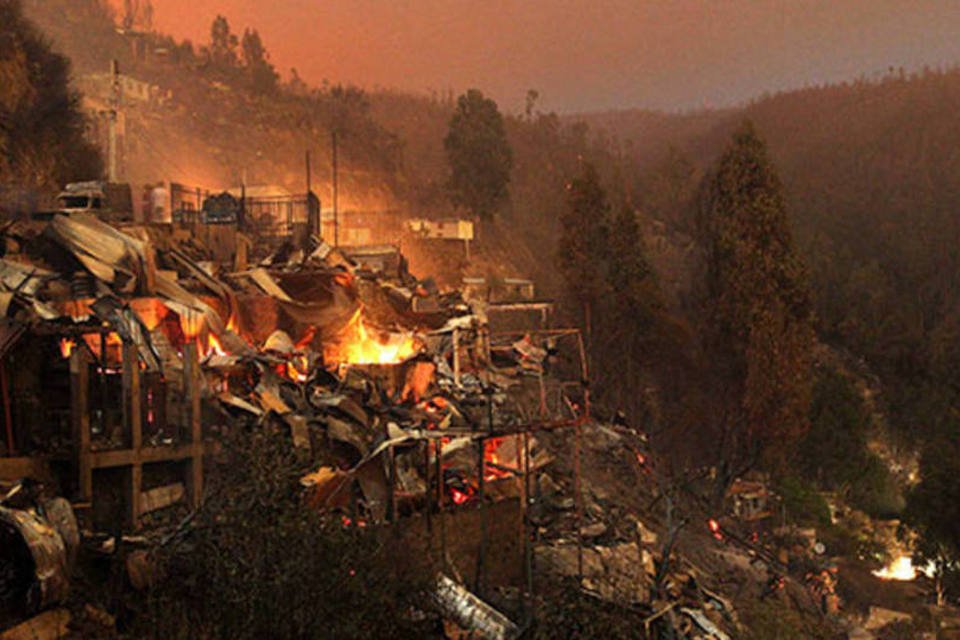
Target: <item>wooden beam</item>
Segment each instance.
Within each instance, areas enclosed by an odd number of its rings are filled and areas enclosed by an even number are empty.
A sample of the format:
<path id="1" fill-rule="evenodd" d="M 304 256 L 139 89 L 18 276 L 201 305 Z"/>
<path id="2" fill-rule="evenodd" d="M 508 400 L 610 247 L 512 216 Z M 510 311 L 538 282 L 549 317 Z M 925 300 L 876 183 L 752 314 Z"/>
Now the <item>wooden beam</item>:
<path id="1" fill-rule="evenodd" d="M 142 467 L 139 454 L 142 446 L 142 428 L 141 385 L 138 346 L 131 342 L 122 344 L 123 376 L 123 407 L 125 435 L 129 436 L 130 448 L 135 453 L 129 475 L 129 482 L 126 493 L 126 502 L 128 510 L 128 525 L 135 530 L 139 528 L 139 518 L 142 513 L 141 501 L 142 497 Z"/>
<path id="2" fill-rule="evenodd" d="M 190 441 L 193 446 L 193 454 L 188 463 L 187 487 L 191 505 L 195 508 L 199 506 L 202 500 L 203 486 L 203 445 L 201 403 L 201 380 L 197 345 L 189 341 L 184 348 L 184 371 L 183 380 L 185 388 L 184 393 L 189 402 Z"/>
<path id="3" fill-rule="evenodd" d="M 142 487 L 143 469 L 141 464 L 135 464 L 129 467 L 128 483 L 126 500 L 127 508 L 127 525 L 133 530 L 138 530 L 140 526 L 139 518 L 143 512 L 142 507 Z"/>
<path id="4" fill-rule="evenodd" d="M 45 612 L 3 632 L 0 636 L 0 640 L 56 640 L 67 635 L 71 616 L 69 610 L 61 608 Z"/>
<path id="5" fill-rule="evenodd" d="M 78 486 L 79 501 L 87 502 L 92 499 L 92 469 L 90 455 L 90 444 L 91 440 L 89 402 L 89 361 L 86 349 L 77 347 L 72 350 L 70 357 L 71 400 L 71 418 L 74 444 L 77 456 Z"/>
<path id="6" fill-rule="evenodd" d="M 0 457 L 0 480 L 9 481 L 15 481 L 27 477 L 42 479 L 47 479 L 51 477 L 51 474 L 48 461 L 44 458 L 32 457 L 16 457 L 10 458 Z"/>
<path id="7" fill-rule="evenodd" d="M 177 483 L 159 487 L 143 492 L 141 497 L 142 513 L 146 513 L 165 508 L 181 500 L 185 497 L 185 487 L 183 483 Z"/>
<path id="8" fill-rule="evenodd" d="M 216 449 L 215 443 L 190 443 L 173 446 L 142 447 L 139 452 L 130 449 L 97 451 L 90 453 L 91 467 L 96 469 L 129 466 L 136 464 L 147 464 L 188 460 L 194 457 L 215 453 Z"/>
<path id="9" fill-rule="evenodd" d="M 123 359 L 124 425 L 129 435 L 130 448 L 136 450 L 142 446 L 142 403 L 141 382 L 138 347 L 134 343 L 125 344 L 122 348 Z"/>

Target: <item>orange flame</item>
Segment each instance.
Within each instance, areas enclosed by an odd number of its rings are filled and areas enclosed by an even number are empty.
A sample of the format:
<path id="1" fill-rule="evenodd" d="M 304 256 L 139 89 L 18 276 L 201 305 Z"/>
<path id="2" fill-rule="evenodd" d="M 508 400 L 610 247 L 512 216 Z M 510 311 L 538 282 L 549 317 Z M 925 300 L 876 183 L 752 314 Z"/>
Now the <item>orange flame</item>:
<path id="1" fill-rule="evenodd" d="M 376 332 L 380 335 L 373 335 L 364 322 L 361 309 L 357 311 L 337 338 L 336 342 L 327 346 L 325 350 L 326 362 L 348 364 L 392 364 L 401 362 L 413 356 L 417 351 L 417 342 L 412 334 Z"/>
<path id="2" fill-rule="evenodd" d="M 115 364 L 122 362 L 122 355 L 121 350 L 122 344 L 122 340 L 117 332 L 110 332 L 105 335 L 105 343 L 108 361 Z M 98 361 L 103 359 L 103 354 L 101 350 L 101 335 L 96 333 L 89 333 L 82 336 L 92 355 Z M 68 339 L 63 339 L 60 344 L 61 352 L 65 358 L 69 356 L 77 346 L 75 341 Z"/>
<path id="3" fill-rule="evenodd" d="M 307 381 L 309 370 L 309 358 L 305 355 L 296 355 L 285 363 L 285 374 L 287 378 L 293 381 L 302 383 Z"/>
<path id="4" fill-rule="evenodd" d="M 74 340 L 65 338 L 60 340 L 60 351 L 64 359 L 69 359 L 75 347 L 76 347 L 76 343 Z"/>
<path id="5" fill-rule="evenodd" d="M 708 527 L 713 537 L 718 540 L 723 541 L 723 535 L 721 527 L 718 521 L 712 518 L 708 520 Z"/>
<path id="6" fill-rule="evenodd" d="M 217 336 L 211 332 L 207 336 L 207 343 L 205 347 L 200 342 L 198 337 L 198 349 L 203 355 L 205 357 L 212 354 L 214 355 L 225 356 L 227 354 Z"/>
<path id="7" fill-rule="evenodd" d="M 461 491 L 456 488 L 450 487 L 450 495 L 452 500 L 455 505 L 461 505 L 469 501 L 471 497 L 471 493 L 467 492 Z"/>
<path id="8" fill-rule="evenodd" d="M 501 459 L 498 454 L 498 450 L 504 442 L 504 438 L 492 438 L 484 443 L 484 456 L 485 462 L 497 465 L 502 465 Z M 503 469 L 486 465 L 484 467 L 484 480 L 491 481 L 510 476 L 513 474 Z"/>

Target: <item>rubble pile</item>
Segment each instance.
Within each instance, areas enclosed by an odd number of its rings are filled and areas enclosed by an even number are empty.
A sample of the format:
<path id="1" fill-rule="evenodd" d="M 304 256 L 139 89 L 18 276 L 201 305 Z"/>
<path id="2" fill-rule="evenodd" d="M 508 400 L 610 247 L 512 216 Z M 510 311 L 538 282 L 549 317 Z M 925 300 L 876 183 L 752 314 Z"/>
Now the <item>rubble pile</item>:
<path id="1" fill-rule="evenodd" d="M 616 416 L 608 424 L 592 416 L 584 345 L 577 330 L 535 330 L 499 333 L 491 329 L 484 304 L 410 275 L 402 255 L 369 251 L 355 257 L 312 236 L 298 247 L 286 242 L 257 264 L 219 264 L 201 242 L 173 227 L 111 226 L 93 217 L 56 215 L 48 222 L 14 222 L 0 231 L 0 357 L 29 335 L 56 342 L 62 373 L 70 377 L 71 413 L 68 428 L 31 437 L 49 444 L 43 453 L 73 460 L 80 472 L 79 487 L 65 487 L 91 503 L 81 517 L 90 531 L 97 528 L 99 498 L 90 482 L 90 465 L 129 468 L 134 483 L 125 507 L 134 528 L 143 526 L 149 514 L 178 503 L 202 504 L 202 469 L 196 466 L 224 430 L 271 428 L 288 434 L 289 442 L 312 461 L 312 470 L 300 479 L 304 506 L 343 520 L 345 526 L 375 526 L 415 515 L 479 512 L 481 537 L 488 505 L 512 503 L 518 511 L 525 580 L 519 599 L 535 601 L 540 580 L 573 580 L 583 593 L 642 613 L 650 625 L 692 638 L 729 638 L 740 628 L 735 609 L 721 593 L 726 574 L 761 585 L 769 578 L 743 549 L 728 549 L 703 525 L 704 545 L 720 547 L 706 559 L 678 552 L 678 526 L 658 524 L 664 493 L 644 436 Z M 23 540 L 36 560 L 19 565 L 21 594 L 37 590 L 35 576 L 50 576 L 40 590 L 43 598 L 19 609 L 29 615 L 62 601 L 69 557 L 68 535 L 30 543 L 30 518 L 50 523 L 48 512 L 32 506 L 19 510 L 0 506 L 0 534 Z M 529 622 L 529 606 L 509 607 L 512 619 L 442 572 L 431 601 L 447 622 L 488 638 L 515 638 Z M 193 459 L 182 482 L 165 478 L 141 486 L 142 464 Z M 149 569 L 136 560 L 128 567 L 132 583 L 146 583 Z M 50 545 L 57 571 L 43 571 L 40 555 Z M 581 472 L 584 459 L 591 470 L 608 468 L 615 482 Z M 99 536 L 98 545 L 116 544 L 127 537 Z M 122 401 L 110 404 L 109 389 L 122 389 Z M 8 434 L 7 449 L 26 439 Z M 483 566 L 486 540 L 480 543 L 478 568 Z"/>
<path id="2" fill-rule="evenodd" d="M 481 303 L 466 303 L 457 291 L 441 292 L 431 281 L 414 278 L 401 258 L 385 268 L 359 261 L 313 237 L 301 248 L 286 243 L 257 265 L 222 271 L 198 241 L 168 228 L 128 226 L 119 229 L 83 214 L 53 217 L 49 222 L 15 222 L 3 228 L 0 281 L 5 355 L 27 334 L 56 342 L 74 380 L 84 369 L 103 394 L 81 421 L 90 428 L 89 450 L 102 455 L 148 447 L 153 458 L 162 459 L 157 451 L 191 445 L 188 425 L 202 415 L 199 441 L 212 441 L 220 429 L 284 425 L 294 446 L 307 450 L 316 462 L 315 471 L 301 478 L 306 504 L 315 509 L 346 514 L 364 524 L 385 522 L 418 510 L 452 509 L 520 496 L 522 478 L 552 461 L 531 430 L 583 421 L 585 404 L 579 379 L 565 387 L 544 377 L 560 338 L 491 334 Z M 138 491 L 132 524 L 140 525 L 143 514 L 187 498 L 190 481 Z M 56 443 L 62 456 L 84 445 L 75 430 L 44 441 Z M 114 416 L 106 391 L 122 382 L 125 396 Z M 130 409 L 130 394 L 137 393 L 142 412 Z M 131 444 L 130 424 L 139 432 Z"/>

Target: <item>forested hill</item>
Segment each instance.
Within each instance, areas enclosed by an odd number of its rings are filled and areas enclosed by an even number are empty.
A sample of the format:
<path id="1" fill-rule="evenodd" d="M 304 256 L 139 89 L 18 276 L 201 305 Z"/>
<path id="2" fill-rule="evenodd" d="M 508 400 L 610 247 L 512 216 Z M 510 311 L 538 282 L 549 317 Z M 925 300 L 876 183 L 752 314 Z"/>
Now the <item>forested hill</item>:
<path id="1" fill-rule="evenodd" d="M 534 102 L 527 113 L 506 117 L 506 130 L 514 155 L 510 198 L 497 224 L 508 232 L 492 235 L 499 246 L 489 267 L 509 261 L 514 275 L 533 276 L 546 294 L 558 293 L 555 261 L 550 259 L 565 202 L 565 187 L 585 159 L 595 165 L 615 207 L 628 201 L 668 230 L 666 244 L 683 235 L 688 255 L 696 230 L 693 202 L 703 173 L 743 119 L 750 118 L 767 144 L 787 190 L 791 223 L 812 274 L 821 338 L 863 357 L 909 398 L 917 385 L 960 390 L 960 295 L 960 223 L 956 214 L 960 184 L 960 70 L 890 75 L 888 78 L 779 93 L 735 109 L 679 114 L 625 111 L 561 118 L 540 112 Z M 167 51 L 163 58 L 134 59 L 101 0 L 24 0 L 30 15 L 74 61 L 76 75 L 106 69 L 111 57 L 119 57 L 123 69 L 172 93 L 172 101 L 131 121 L 133 181 L 172 179 L 224 187 L 238 182 L 242 170 L 250 182 L 272 182 L 302 189 L 304 149 L 314 151 L 315 187 L 328 202 L 330 131 L 340 130 L 341 201 L 369 207 L 393 206 L 416 215 L 452 212 L 444 187 L 449 173 L 442 143 L 453 108 L 452 96 L 428 97 L 342 87 L 308 87 L 291 73 L 280 74 L 270 65 L 267 42 L 220 41 L 190 44 L 152 33 L 146 39 L 150 47 Z M 670 287 L 683 260 L 658 262 L 662 280 Z M 232 25 L 232 35 L 254 32 L 256 25 Z M 648 237 L 648 247 L 663 243 Z"/>
<path id="2" fill-rule="evenodd" d="M 792 224 L 811 271 L 817 302 L 820 336 L 865 357 L 870 364 L 896 382 L 890 385 L 906 399 L 926 396 L 929 387 L 938 387 L 938 399 L 960 386 L 960 268 L 960 82 L 960 69 L 912 74 L 897 73 L 875 82 L 862 81 L 775 94 L 734 110 L 675 115 L 625 111 L 581 116 L 591 127 L 617 139 L 644 176 L 636 198 L 669 222 L 689 225 L 689 202 L 677 201 L 672 209 L 659 206 L 664 175 L 696 181 L 701 170 L 712 162 L 736 125 L 748 118 L 767 141 L 786 188 Z M 900 418 L 924 429 L 937 418 L 927 406 L 923 411 L 908 411 Z M 690 162 L 690 171 L 669 171 L 671 165 Z"/>

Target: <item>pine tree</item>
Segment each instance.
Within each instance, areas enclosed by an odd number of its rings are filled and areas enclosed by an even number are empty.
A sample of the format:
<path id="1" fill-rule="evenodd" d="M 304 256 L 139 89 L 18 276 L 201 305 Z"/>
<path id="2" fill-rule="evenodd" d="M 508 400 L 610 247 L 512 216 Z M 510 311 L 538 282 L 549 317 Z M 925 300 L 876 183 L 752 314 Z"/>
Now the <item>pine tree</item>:
<path id="1" fill-rule="evenodd" d="M 213 65 L 223 70 L 232 69 L 238 65 L 237 49 L 239 42 L 237 36 L 232 33 L 227 18 L 221 15 L 217 15 L 211 26 L 211 37 L 209 49 L 211 61 Z"/>
<path id="2" fill-rule="evenodd" d="M 610 236 L 609 268 L 608 279 L 613 296 L 612 303 L 618 317 L 639 327 L 648 326 L 655 311 L 660 305 L 659 301 L 654 301 L 657 297 L 653 271 L 644 253 L 641 232 L 636 213 L 630 206 L 624 206 L 614 219 Z"/>
<path id="3" fill-rule="evenodd" d="M 271 94 L 276 91 L 279 77 L 274 67 L 269 61 L 269 55 L 257 30 L 246 29 L 241 42 L 241 48 L 244 68 L 252 91 L 259 94 Z"/>
<path id="4" fill-rule="evenodd" d="M 565 282 L 568 295 L 583 313 L 584 325 L 589 339 L 592 333 L 592 318 L 594 309 L 606 290 L 606 261 L 609 250 L 609 219 L 610 206 L 596 170 L 590 163 L 584 163 L 581 176 L 571 181 L 567 187 L 567 206 L 560 219 L 561 227 L 557 258 Z"/>
<path id="5" fill-rule="evenodd" d="M 610 293 L 606 304 L 602 326 L 606 341 L 602 348 L 603 361 L 611 364 L 615 373 L 603 382 L 616 398 L 617 406 L 632 416 L 637 416 L 644 402 L 640 390 L 644 373 L 650 369 L 655 326 L 663 309 L 662 296 L 653 270 L 645 256 L 641 231 L 636 212 L 631 206 L 623 206 L 612 222 L 607 259 L 607 281 Z"/>
<path id="6" fill-rule="evenodd" d="M 735 134 L 730 145 L 707 180 L 700 220 L 706 247 L 705 345 L 718 387 L 721 470 L 721 484 L 725 484 L 746 469 L 761 462 L 771 466 L 787 458 L 792 447 L 807 429 L 812 383 L 811 354 L 815 339 L 810 295 L 805 269 L 792 243 L 782 185 L 768 157 L 765 146 L 750 123 L 745 123 Z"/>
<path id="7" fill-rule="evenodd" d="M 507 199 L 513 159 L 512 151 L 507 141 L 503 120 L 496 103 L 475 89 L 471 89 L 458 98 L 456 109 L 451 119 L 444 145 L 451 171 L 448 188 L 453 204 L 467 207 L 478 218 L 491 219 L 497 210 Z"/>

